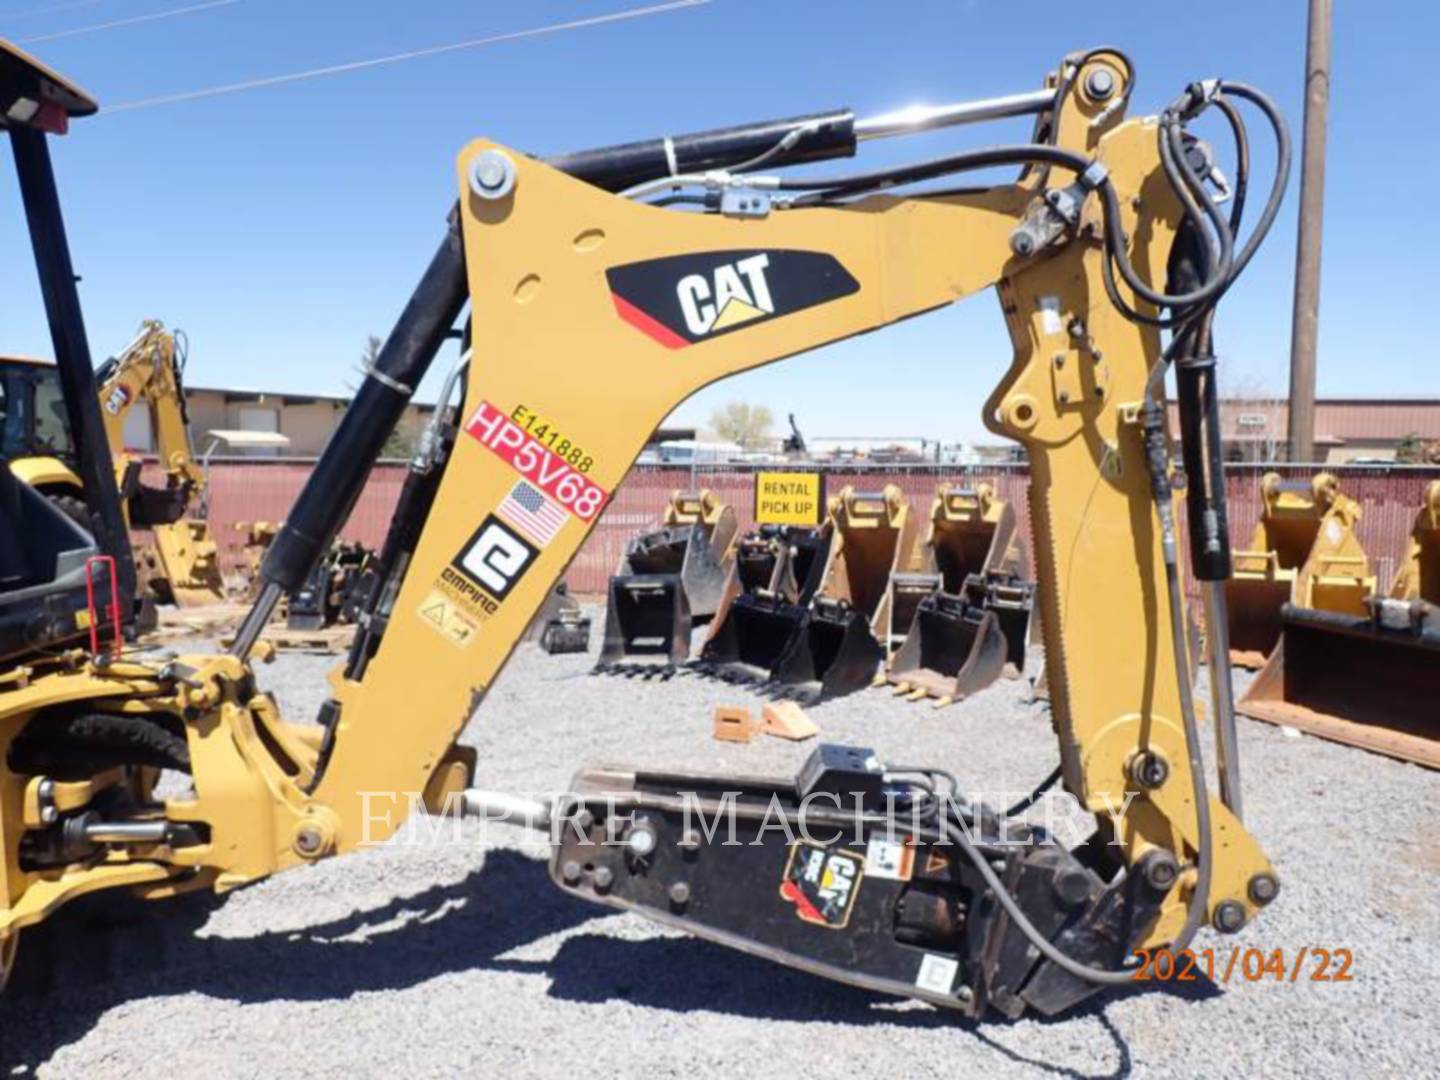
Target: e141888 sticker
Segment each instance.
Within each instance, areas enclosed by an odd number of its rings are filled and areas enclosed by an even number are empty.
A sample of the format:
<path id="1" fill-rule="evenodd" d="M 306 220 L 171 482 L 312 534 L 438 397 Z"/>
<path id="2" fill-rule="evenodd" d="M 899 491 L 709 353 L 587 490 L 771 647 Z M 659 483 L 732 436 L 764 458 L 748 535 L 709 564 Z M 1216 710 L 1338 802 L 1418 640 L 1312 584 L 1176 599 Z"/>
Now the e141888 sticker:
<path id="1" fill-rule="evenodd" d="M 862 856 L 837 848 L 828 848 L 798 841 L 791 848 L 780 889 L 780 896 L 794 906 L 798 917 L 804 921 L 829 928 L 840 929 L 846 926 L 858 894 L 864 873 Z"/>
<path id="2" fill-rule="evenodd" d="M 524 478 L 553 499 L 568 512 L 587 522 L 594 521 L 610 495 L 564 459 L 543 445 L 488 401 L 481 403 L 467 423 L 465 431 L 507 463 Z"/>

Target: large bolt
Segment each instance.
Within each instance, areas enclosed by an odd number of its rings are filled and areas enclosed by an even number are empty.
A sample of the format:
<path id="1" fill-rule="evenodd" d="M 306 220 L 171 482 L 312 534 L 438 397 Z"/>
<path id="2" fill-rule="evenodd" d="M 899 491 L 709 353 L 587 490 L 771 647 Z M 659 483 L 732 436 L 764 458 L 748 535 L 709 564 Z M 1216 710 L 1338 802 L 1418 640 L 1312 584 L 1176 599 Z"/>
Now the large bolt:
<path id="1" fill-rule="evenodd" d="M 605 892 L 609 890 L 614 881 L 614 873 L 609 867 L 601 866 L 595 869 L 592 879 L 594 887 L 597 892 Z"/>
<path id="2" fill-rule="evenodd" d="M 498 150 L 486 150 L 479 154 L 472 163 L 470 174 L 470 188 L 475 195 L 485 200 L 498 200 L 510 194 L 516 184 L 516 171 L 513 163 L 508 156 Z"/>
<path id="3" fill-rule="evenodd" d="M 1035 247 L 1034 239 L 1028 231 L 1023 229 L 1018 229 L 1011 234 L 1009 241 L 1012 252 L 1019 257 L 1028 257 L 1033 254 Z"/>
<path id="4" fill-rule="evenodd" d="M 692 859 L 697 856 L 702 843 L 701 834 L 695 830 L 687 830 L 676 844 L 685 856 Z"/>
<path id="5" fill-rule="evenodd" d="M 1179 865 L 1171 853 L 1163 851 L 1156 851 L 1145 858 L 1142 868 L 1142 873 L 1147 884 L 1156 891 L 1162 893 L 1167 892 L 1172 888 L 1179 876 Z"/>
<path id="6" fill-rule="evenodd" d="M 1246 911 L 1242 904 L 1233 900 L 1226 900 L 1218 904 L 1213 915 L 1213 923 L 1216 930 L 1222 933 L 1233 934 L 1243 928 L 1246 922 Z"/>
<path id="7" fill-rule="evenodd" d="M 1154 751 L 1144 751 L 1132 757 L 1129 769 L 1132 779 L 1140 786 L 1148 790 L 1157 789 L 1165 783 L 1169 775 L 1169 764 L 1162 755 Z"/>
<path id="8" fill-rule="evenodd" d="M 1115 75 L 1106 67 L 1096 67 L 1088 74 L 1085 85 L 1086 92 L 1093 99 L 1097 101 L 1107 100 L 1115 91 Z"/>
<path id="9" fill-rule="evenodd" d="M 1060 870 L 1053 880 L 1053 887 L 1056 895 L 1064 907 L 1073 908 L 1078 907 L 1090 898 L 1092 882 L 1089 872 L 1079 866 L 1070 866 Z"/>
<path id="10" fill-rule="evenodd" d="M 691 897 L 691 889 L 688 883 L 681 881 L 677 881 L 671 885 L 668 893 L 671 903 L 677 907 L 683 907 L 687 905 Z"/>
<path id="11" fill-rule="evenodd" d="M 582 869 L 578 861 L 572 860 L 568 860 L 563 865 L 561 869 L 562 878 L 568 884 L 574 885 L 580 880 L 582 873 Z"/>
<path id="12" fill-rule="evenodd" d="M 325 836 L 321 829 L 313 825 L 307 825 L 302 827 L 296 832 L 293 843 L 295 851 L 304 858 L 313 858 L 322 854 L 325 848 Z"/>
<path id="13" fill-rule="evenodd" d="M 633 857 L 643 859 L 652 854 L 657 846 L 658 838 L 654 828 L 648 824 L 642 823 L 629 831 L 625 837 L 625 843 L 628 851 Z"/>
<path id="14" fill-rule="evenodd" d="M 1251 900 L 1258 905 L 1266 905 L 1270 903 L 1278 896 L 1279 888 L 1279 882 L 1273 874 L 1263 872 L 1252 876 L 1248 884 L 1247 891 Z"/>

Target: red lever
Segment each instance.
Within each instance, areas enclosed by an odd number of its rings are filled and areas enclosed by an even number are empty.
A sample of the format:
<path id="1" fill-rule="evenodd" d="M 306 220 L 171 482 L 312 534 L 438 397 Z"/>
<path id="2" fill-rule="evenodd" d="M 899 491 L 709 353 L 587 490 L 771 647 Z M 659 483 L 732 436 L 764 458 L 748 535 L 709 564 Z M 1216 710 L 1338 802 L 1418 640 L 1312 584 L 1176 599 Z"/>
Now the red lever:
<path id="1" fill-rule="evenodd" d="M 85 566 L 91 652 L 97 656 L 100 652 L 100 633 L 101 615 L 96 605 L 94 565 L 98 563 L 106 566 L 110 588 L 110 599 L 109 614 L 114 626 L 114 655 L 119 656 L 123 648 L 117 571 L 114 557 L 109 555 L 97 555 L 87 558 Z"/>

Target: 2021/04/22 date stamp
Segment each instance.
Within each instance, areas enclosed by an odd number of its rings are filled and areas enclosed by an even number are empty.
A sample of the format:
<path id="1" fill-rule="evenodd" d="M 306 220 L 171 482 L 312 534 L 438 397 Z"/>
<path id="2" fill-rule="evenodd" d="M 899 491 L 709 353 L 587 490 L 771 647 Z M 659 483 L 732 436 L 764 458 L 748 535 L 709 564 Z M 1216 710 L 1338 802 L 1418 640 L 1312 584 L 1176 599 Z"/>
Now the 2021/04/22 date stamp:
<path id="1" fill-rule="evenodd" d="M 1229 949 L 1141 949 L 1134 954 L 1139 962 L 1132 975 L 1133 981 L 1188 982 L 1206 979 L 1212 982 L 1349 982 L 1354 980 L 1352 950 L 1344 947 L 1330 948 L 1307 946 L 1294 950 L 1234 946 Z"/>

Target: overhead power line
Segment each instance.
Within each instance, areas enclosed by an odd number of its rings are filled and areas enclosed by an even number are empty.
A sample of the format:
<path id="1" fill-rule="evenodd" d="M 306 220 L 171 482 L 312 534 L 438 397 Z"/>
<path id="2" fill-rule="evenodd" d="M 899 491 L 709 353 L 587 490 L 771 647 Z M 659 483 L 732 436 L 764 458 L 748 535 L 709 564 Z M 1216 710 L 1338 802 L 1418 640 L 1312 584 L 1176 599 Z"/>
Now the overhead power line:
<path id="1" fill-rule="evenodd" d="M 95 6 L 108 0 L 66 0 L 68 1 L 1 15 L 0 19 L 11 20 L 25 19 L 85 7 Z"/>
<path id="2" fill-rule="evenodd" d="M 17 44 L 29 44 L 45 42 L 162 20 L 220 7 L 232 6 L 241 0 L 208 0 L 193 5 L 119 19 L 101 23 L 19 39 Z"/>
<path id="3" fill-rule="evenodd" d="M 712 0 L 671 0 L 669 2 L 628 9 L 612 13 L 419 49 L 395 54 L 261 78 L 125 102 L 102 109 L 103 115 L 185 102 L 336 75 L 454 52 L 541 36 L 641 18 L 708 4 Z"/>

